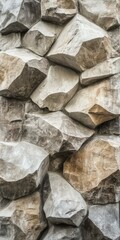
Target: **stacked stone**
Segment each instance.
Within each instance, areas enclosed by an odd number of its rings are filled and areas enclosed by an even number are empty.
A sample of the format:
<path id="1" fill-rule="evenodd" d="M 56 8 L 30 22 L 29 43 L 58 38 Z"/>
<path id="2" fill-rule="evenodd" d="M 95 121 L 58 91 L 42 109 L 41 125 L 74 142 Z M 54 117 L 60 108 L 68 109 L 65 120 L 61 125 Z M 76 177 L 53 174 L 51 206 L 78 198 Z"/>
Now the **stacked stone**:
<path id="1" fill-rule="evenodd" d="M 0 118 L 0 240 L 120 240 L 120 230 L 119 226 L 120 220 L 119 212 L 120 192 L 120 131 L 119 127 L 120 103 L 120 44 L 119 40 L 120 18 L 120 0 L 68 0 L 32 0 L 4 1 L 0 0 L 0 107 L 1 111 Z"/>

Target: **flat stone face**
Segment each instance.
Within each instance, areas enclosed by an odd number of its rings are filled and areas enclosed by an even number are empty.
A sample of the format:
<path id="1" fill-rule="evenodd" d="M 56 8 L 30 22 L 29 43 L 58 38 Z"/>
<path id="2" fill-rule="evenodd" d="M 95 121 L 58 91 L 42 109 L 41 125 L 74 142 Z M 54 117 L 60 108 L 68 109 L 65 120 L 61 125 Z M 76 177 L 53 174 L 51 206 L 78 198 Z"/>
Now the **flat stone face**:
<path id="1" fill-rule="evenodd" d="M 112 58 L 101 63 L 95 66 L 94 67 L 83 72 L 80 77 L 80 83 L 84 86 L 90 85 L 91 84 L 102 79 L 104 79 L 111 76 L 119 73 L 120 71 L 120 57 L 116 57 L 118 58 Z"/>
<path id="2" fill-rule="evenodd" d="M 85 145 L 76 153 L 72 156 L 70 160 L 67 160 L 64 164 L 64 176 L 73 187 L 80 192 L 84 194 L 87 199 L 92 202 L 94 201 L 94 194 L 95 196 L 95 201 L 101 201 L 103 203 L 107 201 L 109 202 L 112 197 L 112 195 L 109 199 L 109 190 L 107 194 L 107 189 L 110 189 L 110 185 L 112 190 L 113 186 L 110 184 L 113 182 L 108 179 L 107 178 L 111 176 L 111 178 L 116 178 L 119 184 L 120 179 L 119 177 L 119 173 L 115 173 L 120 170 L 120 162 L 119 158 L 120 148 L 120 141 L 119 137 L 115 136 L 107 136 L 99 135 L 95 137 Z M 111 194 L 112 194 L 114 199 L 115 199 L 115 194 L 117 197 L 117 190 L 120 190 L 118 185 L 116 183 L 114 186 L 113 192 L 111 190 Z M 105 192 L 105 197 L 102 196 L 102 195 L 101 191 L 102 187 L 106 189 L 106 193 L 103 188 L 103 192 Z M 107 179 L 105 183 L 101 182 L 104 180 Z M 99 198 L 96 200 L 96 196 Z M 114 174 L 116 175 L 114 176 L 111 175 Z M 108 194 L 108 199 L 107 197 Z M 103 197 L 103 201 L 102 198 Z"/>
<path id="3" fill-rule="evenodd" d="M 101 1 L 93 0 L 92 1 L 86 0 L 79 0 L 80 13 L 84 16 L 102 27 L 107 30 L 115 27 L 119 25 L 120 25 L 120 2 L 117 0 L 108 0 L 110 1 L 104 0 L 99 0 Z"/>
<path id="4" fill-rule="evenodd" d="M 23 125 L 23 140 L 26 141 L 36 144 L 42 147 L 48 152 L 52 155 L 56 153 L 62 153 L 74 151 L 78 150 L 85 141 L 94 134 L 94 131 L 93 131 L 74 121 L 73 121 L 67 116 L 63 113 L 58 111 L 59 112 L 49 113 L 44 114 L 40 113 L 26 114 L 26 118 Z"/>
<path id="5" fill-rule="evenodd" d="M 35 190 L 41 183 L 43 179 L 43 178 L 48 170 L 49 160 L 47 152 L 45 151 L 41 148 L 32 144 L 24 142 L 0 142 L 0 195 L 4 198 L 11 199 L 15 199 L 29 194 Z"/>
<path id="6" fill-rule="evenodd" d="M 112 52 L 111 44 L 107 34 L 103 29 L 89 21 L 85 18 L 84 17 L 77 14 L 65 27 L 59 36 L 56 42 L 48 54 L 48 58 L 54 62 L 70 67 L 79 71 L 83 71 L 94 66 L 99 63 L 105 60 L 109 57 L 111 56 Z"/>
<path id="7" fill-rule="evenodd" d="M 58 224 L 63 223 L 70 225 L 72 225 L 79 226 L 85 217 L 87 213 L 87 206 L 84 200 L 80 194 L 75 190 L 71 186 L 66 180 L 59 175 L 53 172 L 49 173 L 49 178 L 51 191 L 45 203 L 44 208 L 44 210 L 47 220 L 55 224 L 58 223 Z"/>
<path id="8" fill-rule="evenodd" d="M 36 240 L 44 229 L 45 229 L 47 225 L 43 217 L 42 204 L 41 198 L 40 194 L 37 192 L 27 197 L 21 198 L 17 200 L 13 201 L 5 206 L 2 210 L 0 208 L 0 224 L 1 228 L 0 233 L 0 240 L 23 240 L 21 239 L 28 240 Z"/>
<path id="9" fill-rule="evenodd" d="M 59 66 L 55 65 L 57 66 L 51 66 L 49 69 L 47 77 L 38 87 L 33 93 L 31 96 L 32 101 L 37 104 L 40 108 L 46 108 L 46 107 L 51 111 L 57 111 L 62 109 L 73 96 L 77 90 L 79 85 L 79 75 L 70 69 Z"/>
<path id="10" fill-rule="evenodd" d="M 120 57 L 120 27 L 119 27 L 117 28 L 116 28 L 108 32 L 109 35 L 111 39 L 112 46 L 118 53 Z"/>
<path id="11" fill-rule="evenodd" d="M 0 55 L 0 75 L 1 79 L 0 86 L 0 95 L 7 97 L 10 97 L 24 99 L 29 97 L 29 96 L 34 90 L 42 81 L 45 77 L 46 77 L 49 65 L 47 60 L 43 58 L 42 58 L 28 50 L 24 49 L 20 48 L 22 49 L 14 49 L 8 50 L 5 52 L 1 52 Z"/>
<path id="12" fill-rule="evenodd" d="M 40 19 L 40 1 L 38 0 L 29 0 L 31 1 L 23 0 L 18 0 L 16 1 L 12 0 L 12 3 L 11 0 L 7 0 L 3 3 L 2 4 L 2 0 L 0 2 L 1 6 L 0 23 L 0 31 L 5 34 L 6 34 L 14 32 L 22 32 L 26 31 Z"/>
<path id="13" fill-rule="evenodd" d="M 54 24 L 48 23 L 41 21 L 40 21 L 32 27 L 25 35 L 23 38 L 22 43 L 24 47 L 30 50 L 31 50 L 37 54 L 41 56 L 44 56 L 50 49 L 52 45 L 56 39 L 62 29 L 62 28 Z"/>
<path id="14" fill-rule="evenodd" d="M 12 34 L 4 35 L 0 34 L 0 50 L 5 51 L 9 49 L 20 47 L 21 47 L 21 34 L 19 33 L 10 33 Z"/>
<path id="15" fill-rule="evenodd" d="M 70 116 L 75 119 L 79 121 L 85 125 L 91 127 L 89 128 L 94 128 L 102 123 L 115 118 L 116 117 L 120 114 L 120 93 L 119 95 L 120 84 L 119 77 L 120 79 L 120 74 L 117 74 L 101 82 L 101 83 L 90 86 L 79 91 L 67 105 L 65 109 Z"/>
<path id="16" fill-rule="evenodd" d="M 90 207 L 89 212 L 88 220 L 85 221 L 83 229 L 83 236 L 85 240 L 94 240 L 92 239 L 101 240 L 105 239 L 114 240 L 119 240 L 120 238 L 119 218 L 119 204 L 110 204 L 106 205 L 95 205 Z"/>
<path id="17" fill-rule="evenodd" d="M 62 24 L 64 23 L 74 16 L 77 12 L 77 1 L 75 0 L 68 0 L 70 1 L 62 0 L 58 0 L 60 1 L 54 0 L 41 0 L 41 15 L 42 19 L 52 22 L 54 22 L 58 24 Z"/>

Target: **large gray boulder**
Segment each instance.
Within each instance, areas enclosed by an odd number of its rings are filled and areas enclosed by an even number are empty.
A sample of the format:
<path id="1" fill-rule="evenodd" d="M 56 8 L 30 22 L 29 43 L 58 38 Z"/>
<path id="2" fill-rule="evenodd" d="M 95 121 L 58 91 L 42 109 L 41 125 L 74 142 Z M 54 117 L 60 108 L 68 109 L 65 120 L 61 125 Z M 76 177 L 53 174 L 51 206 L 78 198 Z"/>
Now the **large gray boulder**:
<path id="1" fill-rule="evenodd" d="M 22 32 L 26 31 L 40 19 L 40 1 L 38 0 L 18 0 L 16 1 L 12 0 L 8 0 L 4 1 L 0 0 L 1 9 L 0 16 L 0 31 L 5 34 L 15 32 Z"/>
<path id="2" fill-rule="evenodd" d="M 8 204 L 2 209 L 0 209 L 0 240 L 37 240 L 40 235 L 47 225 L 43 215 L 42 206 L 41 196 L 40 196 L 39 192 L 35 192 L 35 193 L 26 197 L 13 201 Z"/>
<path id="3" fill-rule="evenodd" d="M 0 32 L 0 51 L 5 51 L 9 49 L 20 47 L 21 47 L 21 34 L 19 33 L 13 33 L 6 35 L 2 35 Z"/>
<path id="4" fill-rule="evenodd" d="M 7 97 L 10 97 L 22 99 L 28 98 L 30 95 L 34 90 L 42 81 L 42 80 L 46 77 L 49 65 L 47 60 L 44 58 L 42 58 L 28 50 L 20 48 L 21 49 L 12 49 L 8 50 L 5 52 L 0 52 L 0 56 L 1 74 L 0 91 L 0 95 Z"/>
<path id="5" fill-rule="evenodd" d="M 29 142 L 33 143 L 44 148 L 51 155 L 53 155 L 57 153 L 61 154 L 61 153 L 65 154 L 65 152 L 71 152 L 78 150 L 85 141 L 94 134 L 94 131 L 89 129 L 78 123 L 74 121 L 63 113 L 59 111 L 58 112 L 48 113 L 41 113 L 37 112 L 31 113 L 26 114 L 25 120 L 23 126 L 23 134 L 22 139 Z"/>
<path id="6" fill-rule="evenodd" d="M 47 152 L 43 149 L 39 147 L 29 143 L 23 142 L 0 142 L 0 196 L 7 199 L 16 199 L 29 194 L 35 191 L 37 187 L 41 184 L 43 179 L 45 175 L 48 170 L 49 162 L 49 160 Z"/>
<path id="7" fill-rule="evenodd" d="M 50 186 L 51 191 L 46 201 L 44 206 L 44 210 L 47 220 L 55 224 L 60 224 L 62 223 L 75 226 L 79 226 L 87 214 L 87 206 L 84 200 L 80 194 L 62 177 L 59 175 L 55 173 L 49 172 L 49 176 Z"/>
<path id="8" fill-rule="evenodd" d="M 94 66 L 110 57 L 112 53 L 112 50 L 110 40 L 106 32 L 101 28 L 93 23 L 89 21 L 81 15 L 77 14 L 65 27 L 59 36 L 57 40 L 53 46 L 48 54 L 48 58 L 54 62 L 70 67 L 79 71 L 83 71 Z"/>
<path id="9" fill-rule="evenodd" d="M 66 68 L 57 65 L 55 66 L 51 66 L 49 69 L 47 77 L 38 87 L 32 94 L 31 97 L 32 101 L 37 104 L 40 108 L 47 108 L 51 111 L 58 111 L 63 109 L 63 108 L 67 103 L 74 95 L 78 88 L 79 84 L 79 75 L 75 72 L 70 69 Z"/>

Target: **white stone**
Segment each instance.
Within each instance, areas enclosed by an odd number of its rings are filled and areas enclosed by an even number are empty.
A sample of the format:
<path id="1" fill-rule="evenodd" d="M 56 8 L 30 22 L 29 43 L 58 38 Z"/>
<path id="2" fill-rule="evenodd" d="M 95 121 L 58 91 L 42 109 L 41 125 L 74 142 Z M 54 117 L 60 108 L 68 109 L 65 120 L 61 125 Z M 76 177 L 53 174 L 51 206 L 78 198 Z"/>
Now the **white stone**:
<path id="1" fill-rule="evenodd" d="M 21 47 L 21 35 L 18 33 L 10 33 L 12 34 L 4 35 L 0 34 L 0 49 L 1 51 L 5 51 L 9 49 L 20 47 Z"/>

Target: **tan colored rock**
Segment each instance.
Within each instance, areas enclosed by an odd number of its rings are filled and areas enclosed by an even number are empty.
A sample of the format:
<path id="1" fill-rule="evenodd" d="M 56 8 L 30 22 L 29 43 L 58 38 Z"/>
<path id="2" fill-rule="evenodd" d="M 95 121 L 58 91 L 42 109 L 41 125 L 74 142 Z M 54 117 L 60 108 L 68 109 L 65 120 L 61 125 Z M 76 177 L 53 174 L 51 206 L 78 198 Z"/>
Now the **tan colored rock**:
<path id="1" fill-rule="evenodd" d="M 24 47 L 28 49 L 41 56 L 44 56 L 50 49 L 52 45 L 56 39 L 62 29 L 62 28 L 54 24 L 48 23 L 41 21 L 40 21 L 32 27 L 25 35 L 23 38 L 22 43 Z"/>
<path id="2" fill-rule="evenodd" d="M 66 68 L 57 65 L 55 66 L 51 66 L 49 69 L 47 77 L 38 87 L 32 94 L 31 97 L 32 101 L 37 104 L 40 108 L 47 108 L 51 111 L 57 111 L 61 110 L 74 95 L 78 88 L 79 84 L 79 75 L 70 69 Z"/>
<path id="3" fill-rule="evenodd" d="M 96 201 L 96 196 L 94 193 L 98 188 L 97 197 L 98 197 L 97 201 L 101 200 L 101 190 L 100 186 L 104 187 L 106 188 L 105 197 L 108 195 L 112 188 L 110 188 L 110 180 L 106 180 L 106 186 L 101 182 L 111 176 L 112 179 L 112 174 L 115 174 L 119 182 L 120 180 L 119 176 L 120 170 L 120 157 L 119 159 L 120 151 L 120 138 L 115 136 L 108 136 L 100 135 L 96 136 L 79 150 L 79 151 L 72 156 L 70 160 L 67 160 L 64 164 L 64 176 L 73 187 L 80 192 L 90 201 L 92 202 Z M 114 188 L 114 192 L 120 189 L 116 184 L 116 190 Z M 103 200 L 102 204 L 107 202 L 105 198 L 104 197 Z M 113 193 L 115 197 L 115 193 L 117 198 L 117 193 L 118 192 L 114 193 Z M 117 177 L 117 171 L 119 171 Z"/>
<path id="4" fill-rule="evenodd" d="M 12 34 L 4 35 L 0 34 L 0 50 L 5 51 L 9 49 L 20 47 L 21 47 L 21 35 L 18 33 L 10 33 Z"/>
<path id="5" fill-rule="evenodd" d="M 110 57 L 112 53 L 112 50 L 110 40 L 107 34 L 103 29 L 89 21 L 85 18 L 84 17 L 77 14 L 65 27 L 59 36 L 57 40 L 48 54 L 48 58 L 54 62 L 70 67 L 79 71 L 83 71 L 94 66 Z"/>
<path id="6" fill-rule="evenodd" d="M 120 25 L 120 1 L 118 0 L 108 0 L 110 1 L 104 0 L 99 0 L 101 1 L 95 0 L 79 0 L 80 14 L 81 14 L 95 23 L 107 30 L 115 27 L 119 25 Z"/>
<path id="7" fill-rule="evenodd" d="M 119 73 L 120 71 L 120 57 L 116 57 L 118 58 L 112 58 L 101 63 L 83 72 L 80 77 L 80 83 L 84 86 L 90 85 L 91 84 L 102 79 L 104 79 L 111 76 Z"/>
<path id="8" fill-rule="evenodd" d="M 60 1 L 54 0 L 41 0 L 41 16 L 43 20 L 45 20 L 59 24 L 63 24 L 64 23 L 74 16 L 77 12 L 77 0 L 68 0 L 70 1 L 62 0 L 58 0 Z"/>
<path id="9" fill-rule="evenodd" d="M 94 128 L 102 123 L 115 118 L 120 114 L 120 93 L 119 95 L 120 88 L 120 84 L 119 77 L 120 79 L 120 74 L 117 74 L 101 82 L 101 83 L 90 86 L 79 91 L 67 105 L 65 109 L 70 116 L 71 117 L 79 121 L 85 125 L 91 128 Z"/>
<path id="10" fill-rule="evenodd" d="M 46 77 L 49 65 L 47 60 L 43 58 L 42 58 L 28 50 L 20 48 L 21 49 L 14 49 L 8 50 L 5 52 L 1 52 L 0 55 L 0 80 L 1 78 L 0 85 L 0 95 L 7 97 L 11 97 L 23 99 L 28 98 L 30 95 L 34 90 L 42 81 L 45 77 Z"/>
<path id="11" fill-rule="evenodd" d="M 35 193 L 27 197 L 21 198 L 8 204 L 2 209 L 0 209 L 0 224 L 1 228 L 0 233 L 0 239 L 3 240 L 3 239 L 8 240 L 34 240 L 38 239 L 38 238 L 47 225 L 45 220 L 44 220 L 42 208 L 42 204 L 41 197 L 38 191 Z"/>

